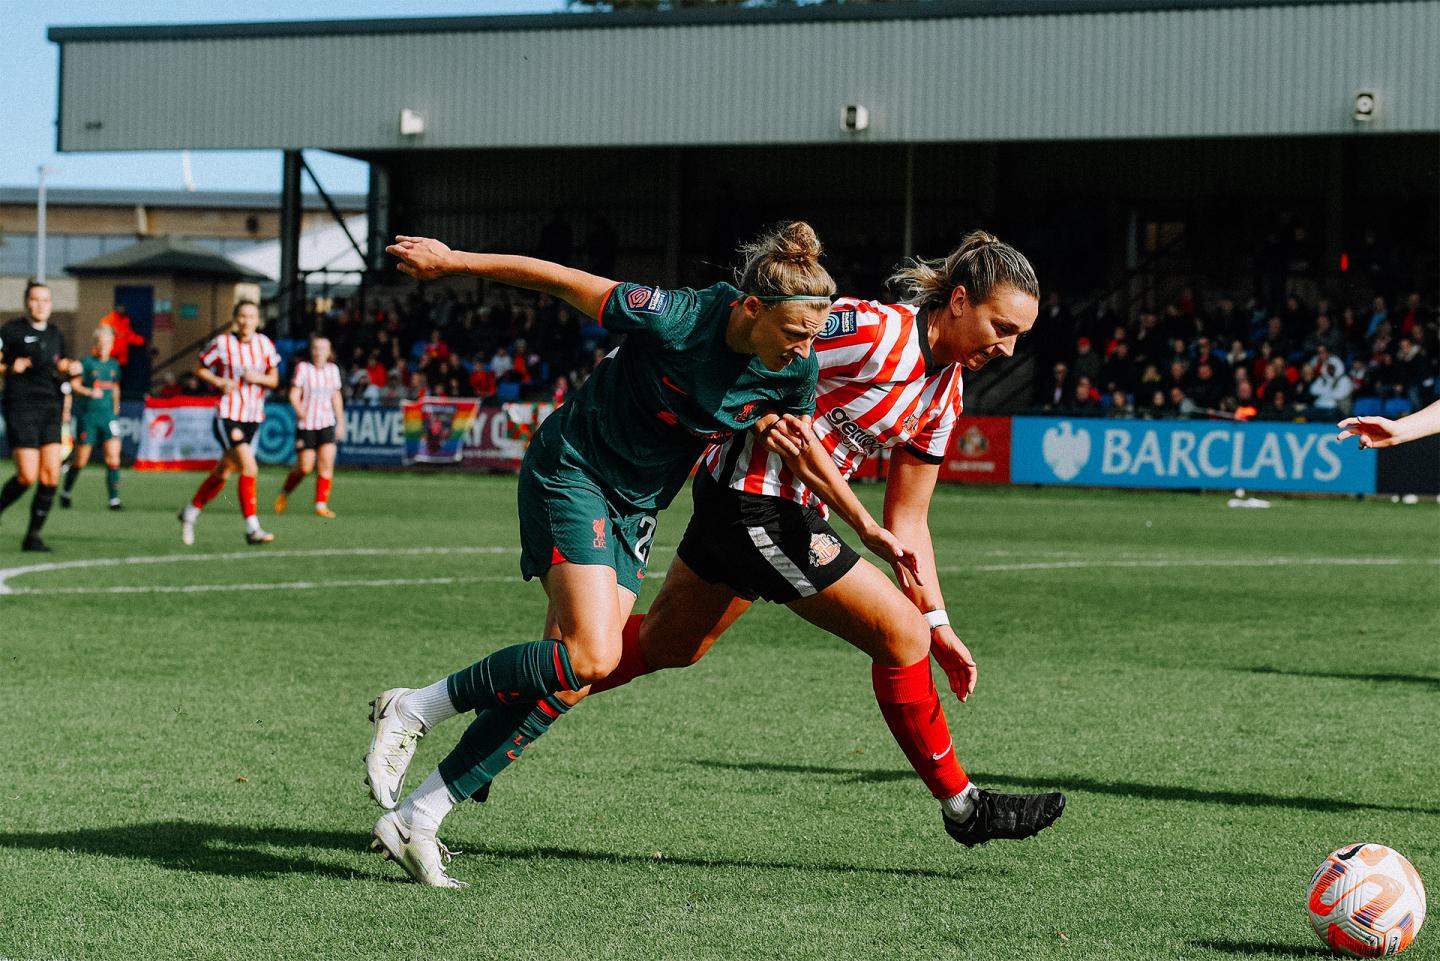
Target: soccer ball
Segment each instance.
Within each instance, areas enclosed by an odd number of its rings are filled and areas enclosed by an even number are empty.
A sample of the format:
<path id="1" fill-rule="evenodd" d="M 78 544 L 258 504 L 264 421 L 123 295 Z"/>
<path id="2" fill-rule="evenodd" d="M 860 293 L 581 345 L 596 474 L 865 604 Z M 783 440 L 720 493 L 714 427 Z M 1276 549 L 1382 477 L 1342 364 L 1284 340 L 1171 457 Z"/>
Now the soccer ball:
<path id="1" fill-rule="evenodd" d="M 1390 848 L 1377 844 L 1355 843 L 1333 851 L 1316 870 L 1309 886 L 1308 907 L 1311 926 L 1335 953 L 1359 957 L 1376 957 L 1398 954 L 1412 942 L 1422 926 L 1426 911 L 1425 891 L 1419 875 L 1407 859 Z"/>

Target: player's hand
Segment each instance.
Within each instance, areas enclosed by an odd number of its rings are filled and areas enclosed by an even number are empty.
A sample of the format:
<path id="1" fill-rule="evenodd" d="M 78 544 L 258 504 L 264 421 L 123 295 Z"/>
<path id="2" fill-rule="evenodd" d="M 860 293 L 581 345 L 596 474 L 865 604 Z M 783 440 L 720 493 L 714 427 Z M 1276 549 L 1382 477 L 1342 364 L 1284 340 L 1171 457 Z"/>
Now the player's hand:
<path id="1" fill-rule="evenodd" d="M 32 362 L 29 357 L 23 356 L 19 356 L 10 364 L 10 372 L 17 375 L 23 373 L 32 366 Z"/>
<path id="2" fill-rule="evenodd" d="M 335 430 L 335 441 L 342 444 L 345 440 L 345 430 L 343 420 L 337 419 Z"/>
<path id="3" fill-rule="evenodd" d="M 76 377 L 81 376 L 83 369 L 81 363 L 71 359 L 61 358 L 56 361 L 56 370 L 60 375 L 70 377 Z"/>
<path id="4" fill-rule="evenodd" d="M 782 415 L 767 413 L 756 422 L 755 429 L 767 450 L 783 457 L 798 457 L 808 446 L 812 435 L 806 422 L 802 419 L 790 414 Z"/>
<path id="5" fill-rule="evenodd" d="M 1359 439 L 1360 449 L 1389 447 L 1403 442 L 1398 426 L 1394 421 L 1383 417 L 1366 416 L 1364 417 L 1351 417 L 1341 421 L 1337 426 L 1341 431 L 1336 439 L 1343 440 L 1356 435 Z"/>
<path id="6" fill-rule="evenodd" d="M 978 676 L 978 669 L 968 648 L 958 637 L 949 625 L 943 625 L 931 631 L 931 653 L 946 675 L 951 689 L 963 703 L 974 690 Z"/>
<path id="7" fill-rule="evenodd" d="M 453 259 L 453 251 L 445 244 L 432 238 L 416 237 L 397 235 L 394 243 L 386 248 L 386 252 L 398 258 L 400 271 L 418 280 L 436 279 L 449 272 Z"/>
<path id="8" fill-rule="evenodd" d="M 238 381 L 230 379 L 222 379 L 218 385 L 223 395 L 227 395 L 240 388 L 240 384 Z"/>
<path id="9" fill-rule="evenodd" d="M 915 551 L 906 545 L 895 535 L 887 529 L 877 526 L 871 530 L 860 534 L 862 541 L 868 549 L 894 566 L 902 580 L 908 578 L 918 585 L 924 584 L 919 572 L 919 558 Z"/>

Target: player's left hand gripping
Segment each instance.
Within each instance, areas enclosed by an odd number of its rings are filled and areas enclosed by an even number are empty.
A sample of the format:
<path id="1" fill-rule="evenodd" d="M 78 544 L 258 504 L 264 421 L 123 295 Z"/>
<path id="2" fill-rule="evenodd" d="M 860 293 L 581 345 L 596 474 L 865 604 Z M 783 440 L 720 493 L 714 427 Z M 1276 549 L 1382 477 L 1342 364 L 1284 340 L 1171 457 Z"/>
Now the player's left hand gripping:
<path id="1" fill-rule="evenodd" d="M 901 577 L 911 579 L 917 586 L 924 583 L 919 571 L 919 558 L 915 551 L 903 543 L 896 535 L 884 528 L 877 528 L 874 532 L 862 535 L 862 541 L 868 549 L 894 566 Z"/>
<path id="2" fill-rule="evenodd" d="M 946 675 L 952 690 L 963 703 L 973 691 L 978 677 L 978 669 L 967 647 L 947 624 L 932 630 L 932 642 L 931 653 Z"/>
<path id="3" fill-rule="evenodd" d="M 452 250 L 440 241 L 430 238 L 397 235 L 394 243 L 386 248 L 386 252 L 400 259 L 399 269 L 404 273 L 419 280 L 435 279 L 447 274 L 452 256 Z"/>
<path id="4" fill-rule="evenodd" d="M 767 450 L 783 457 L 797 457 L 808 447 L 811 435 L 807 418 L 801 418 L 791 414 L 780 415 L 769 413 L 759 418 L 754 427 Z"/>

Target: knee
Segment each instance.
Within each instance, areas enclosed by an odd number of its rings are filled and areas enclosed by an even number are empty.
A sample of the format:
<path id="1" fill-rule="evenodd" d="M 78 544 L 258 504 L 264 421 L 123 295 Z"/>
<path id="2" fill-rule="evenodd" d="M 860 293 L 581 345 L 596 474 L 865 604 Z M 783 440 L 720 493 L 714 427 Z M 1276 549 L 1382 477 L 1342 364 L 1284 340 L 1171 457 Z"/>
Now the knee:
<path id="1" fill-rule="evenodd" d="M 930 634 L 928 626 L 917 610 L 911 607 L 907 615 L 887 620 L 885 624 L 875 628 L 879 634 L 874 662 L 883 666 L 898 667 L 908 666 L 926 658 L 930 650 Z"/>
<path id="2" fill-rule="evenodd" d="M 571 668 L 580 687 L 585 687 L 610 675 L 619 664 L 621 652 L 620 636 L 617 631 L 613 639 L 578 638 L 566 639 L 565 645 L 569 656 Z"/>
<path id="3" fill-rule="evenodd" d="M 16 483 L 23 489 L 28 488 L 34 484 L 36 477 L 34 472 L 26 472 L 18 469 L 15 478 Z"/>

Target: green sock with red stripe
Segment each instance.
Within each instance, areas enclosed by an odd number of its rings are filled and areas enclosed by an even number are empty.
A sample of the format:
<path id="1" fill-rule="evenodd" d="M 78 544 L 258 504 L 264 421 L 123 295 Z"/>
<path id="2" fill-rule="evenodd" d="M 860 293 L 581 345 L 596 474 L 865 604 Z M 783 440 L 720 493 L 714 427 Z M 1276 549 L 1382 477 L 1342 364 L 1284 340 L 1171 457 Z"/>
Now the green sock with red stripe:
<path id="1" fill-rule="evenodd" d="M 567 649 L 560 641 L 552 639 L 513 645 L 496 652 L 469 667 L 450 675 L 447 681 L 447 691 L 457 712 L 478 711 L 508 704 L 531 704 L 547 695 L 580 687 L 573 671 Z"/>
<path id="2" fill-rule="evenodd" d="M 552 695 L 530 704 L 513 704 L 479 712 L 451 753 L 439 763 L 438 769 L 452 797 L 458 800 L 473 797 L 484 801 L 490 783 L 510 764 L 520 759 L 525 747 L 545 733 L 556 720 L 568 711 L 568 706 Z"/>

